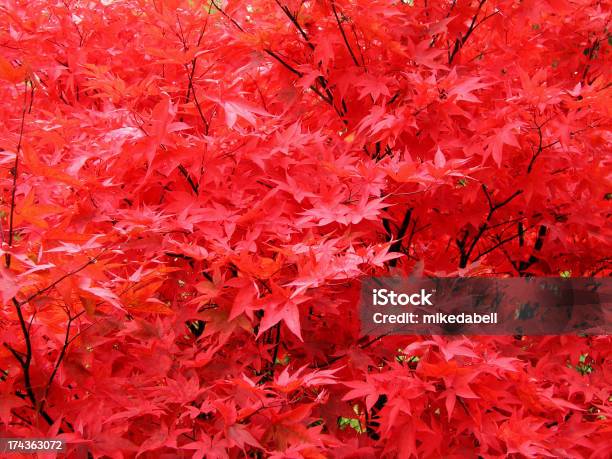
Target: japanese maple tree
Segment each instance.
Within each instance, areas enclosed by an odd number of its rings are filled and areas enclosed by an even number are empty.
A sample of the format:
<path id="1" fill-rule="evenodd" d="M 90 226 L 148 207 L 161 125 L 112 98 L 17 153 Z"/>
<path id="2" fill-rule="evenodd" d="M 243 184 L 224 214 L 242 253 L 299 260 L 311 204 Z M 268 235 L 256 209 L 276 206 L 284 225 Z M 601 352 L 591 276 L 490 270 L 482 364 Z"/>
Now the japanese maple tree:
<path id="1" fill-rule="evenodd" d="M 0 434 L 12 437 L 65 439 L 68 457 L 322 458 L 415 457 L 610 457 L 612 450 L 611 338 L 607 336 L 465 337 L 364 335 L 360 329 L 358 303 L 363 276 L 412 274 L 447 277 L 610 276 L 612 247 L 610 3 L 593 0 L 274 0 L 4 0 L 0 6 L 0 232 L 2 237 L 0 277 Z"/>

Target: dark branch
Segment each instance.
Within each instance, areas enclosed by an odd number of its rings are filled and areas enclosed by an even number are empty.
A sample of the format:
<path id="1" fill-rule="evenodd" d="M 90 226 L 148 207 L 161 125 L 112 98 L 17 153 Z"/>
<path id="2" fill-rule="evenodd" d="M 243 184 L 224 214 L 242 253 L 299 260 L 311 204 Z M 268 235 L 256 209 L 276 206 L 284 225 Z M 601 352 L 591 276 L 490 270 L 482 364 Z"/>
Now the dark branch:
<path id="1" fill-rule="evenodd" d="M 462 239 L 457 239 L 456 242 L 460 252 L 460 259 L 459 268 L 465 268 L 469 262 L 472 254 L 477 244 L 480 240 L 485 232 L 490 228 L 490 222 L 495 212 L 502 207 L 506 205 L 523 192 L 522 190 L 518 190 L 504 200 L 495 204 L 485 184 L 482 184 L 482 190 L 485 195 L 489 209 L 486 219 L 480 226 L 476 234 L 468 246 L 467 240 L 469 235 L 467 229 Z M 476 259 L 480 258 L 484 254 L 480 254 Z"/>
<path id="2" fill-rule="evenodd" d="M 19 135 L 18 143 L 16 148 L 14 165 L 12 170 L 13 176 L 11 195 L 11 201 L 9 215 L 9 223 L 8 246 L 12 247 L 14 232 L 14 216 L 16 204 L 16 195 L 18 174 L 19 162 L 19 155 L 21 151 L 25 124 L 25 116 L 28 109 L 28 105 L 27 98 L 28 94 L 27 87 L 29 80 L 25 79 L 26 88 L 24 91 L 24 97 Z M 7 269 L 10 268 L 11 262 L 11 253 L 5 253 L 5 265 Z M 33 84 L 31 94 L 33 99 Z M 30 111 L 31 109 L 31 101 L 30 103 Z"/>
<path id="3" fill-rule="evenodd" d="M 410 223 L 413 210 L 413 208 L 409 208 L 404 215 L 402 222 L 398 230 L 397 236 L 395 242 L 389 247 L 389 252 L 400 252 L 403 240 L 405 236 Z M 389 261 L 389 265 L 392 267 L 396 266 L 397 262 L 397 258 L 396 258 Z"/>
<path id="4" fill-rule="evenodd" d="M 78 268 L 65 274 L 47 286 L 26 298 L 26 299 L 19 302 L 13 297 L 13 301 L 20 306 L 28 303 L 37 297 L 43 294 L 52 289 L 64 280 L 73 275 L 78 273 L 86 268 L 90 265 L 95 263 L 99 257 L 104 251 L 103 251 Z"/>
<path id="5" fill-rule="evenodd" d="M 545 225 L 541 225 L 539 228 L 537 237 L 534 246 L 532 253 L 527 261 L 520 261 L 518 265 L 518 270 L 521 275 L 529 268 L 539 260 L 537 253 L 542 249 L 544 242 L 545 237 L 547 233 L 547 228 Z"/>
<path id="6" fill-rule="evenodd" d="M 340 31 L 347 49 L 355 65 L 359 67 L 360 65 L 351 47 L 343 27 L 334 2 L 332 2 L 331 7 Z"/>
<path id="7" fill-rule="evenodd" d="M 178 164 L 178 168 L 181 174 L 184 176 L 195 195 L 199 195 L 199 186 L 195 183 L 190 175 L 186 169 L 182 164 Z"/>
<path id="8" fill-rule="evenodd" d="M 214 0 L 211 0 L 211 5 L 231 22 L 237 28 L 242 32 L 245 32 L 241 25 L 226 13 L 223 9 L 218 6 Z"/>
<path id="9" fill-rule="evenodd" d="M 478 5 L 477 10 L 472 19 L 467 31 L 461 38 L 456 38 L 453 49 L 449 54 L 448 62 L 449 66 L 453 61 L 459 51 L 467 41 L 470 36 L 476 28 L 476 22 L 481 10 L 483 6 L 486 2 L 486 0 L 480 0 Z"/>
<path id="10" fill-rule="evenodd" d="M 6 343 L 4 344 L 18 361 L 22 369 L 27 396 L 36 412 L 40 414 L 49 425 L 53 425 L 54 421 L 46 411 L 39 404 L 33 389 L 31 377 L 31 365 L 33 354 L 30 334 L 28 330 L 22 309 L 22 305 L 13 297 L 12 301 L 17 313 L 18 320 L 23 334 L 26 347 L 26 353 L 21 357 L 18 352 L 11 347 Z"/>
<path id="11" fill-rule="evenodd" d="M 296 15 L 292 14 L 288 7 L 289 6 L 282 5 L 279 0 L 274 0 L 277 4 L 289 19 L 298 31 L 305 41 L 307 45 L 312 51 L 316 48 L 311 42 L 308 36 L 304 30 L 299 23 Z"/>
<path id="12" fill-rule="evenodd" d="M 496 249 L 509 242 L 517 238 L 519 234 L 516 234 L 503 239 L 500 238 L 496 244 L 482 252 L 480 252 L 471 262 L 475 262 L 484 256 L 490 253 Z"/>
<path id="13" fill-rule="evenodd" d="M 72 323 L 86 311 L 82 311 L 73 317 L 68 311 L 68 321 L 64 341 L 59 355 L 55 364 L 52 372 L 44 389 L 43 398 L 41 402 L 40 406 L 41 410 L 47 398 L 49 391 L 54 380 L 58 370 L 66 354 L 68 348 L 71 342 L 70 337 L 70 332 Z"/>

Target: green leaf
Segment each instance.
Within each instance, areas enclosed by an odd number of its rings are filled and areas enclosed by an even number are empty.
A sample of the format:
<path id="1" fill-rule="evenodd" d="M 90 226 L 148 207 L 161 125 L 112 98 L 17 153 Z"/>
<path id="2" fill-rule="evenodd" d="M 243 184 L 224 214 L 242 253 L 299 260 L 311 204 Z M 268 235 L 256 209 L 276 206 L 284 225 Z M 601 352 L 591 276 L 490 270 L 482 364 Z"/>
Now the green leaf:
<path id="1" fill-rule="evenodd" d="M 275 364 L 280 365 L 287 365 L 290 361 L 290 357 L 287 353 L 282 359 L 276 358 Z"/>
<path id="2" fill-rule="evenodd" d="M 586 363 L 587 357 L 588 357 L 588 353 L 584 353 L 586 354 L 581 354 L 579 358 L 579 362 L 576 366 L 575 369 L 583 376 L 584 376 L 591 373 L 595 370 L 594 369 L 590 363 Z"/>
<path id="3" fill-rule="evenodd" d="M 354 430 L 358 433 L 360 433 L 360 434 L 364 432 L 361 426 L 359 419 L 341 416 L 341 417 L 338 418 L 338 426 L 339 426 L 341 430 L 345 430 L 347 426 L 348 427 L 352 428 Z"/>

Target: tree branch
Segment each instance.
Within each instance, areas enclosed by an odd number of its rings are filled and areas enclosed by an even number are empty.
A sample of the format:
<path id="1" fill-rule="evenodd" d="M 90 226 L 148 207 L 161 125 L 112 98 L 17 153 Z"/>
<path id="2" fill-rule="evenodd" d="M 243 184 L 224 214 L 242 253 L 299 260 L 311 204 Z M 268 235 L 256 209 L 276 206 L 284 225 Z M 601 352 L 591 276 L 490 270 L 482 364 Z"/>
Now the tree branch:
<path id="1" fill-rule="evenodd" d="M 413 210 L 413 208 L 409 208 L 404 215 L 402 222 L 398 230 L 395 242 L 389 247 L 389 252 L 400 252 L 402 244 L 402 241 L 406 234 L 406 232 L 410 223 Z M 394 268 L 397 264 L 397 258 L 396 258 L 389 261 L 389 265 Z"/>
<path id="2" fill-rule="evenodd" d="M 72 341 L 69 336 L 71 323 L 83 313 L 82 312 L 73 317 L 69 315 L 69 319 L 64 346 L 60 354 L 45 390 L 42 402 L 38 400 L 32 386 L 31 373 L 31 368 L 33 353 L 30 328 L 27 324 L 23 312 L 23 306 L 44 293 L 52 289 L 65 279 L 81 271 L 91 264 L 95 263 L 97 259 L 104 251 L 103 251 L 78 268 L 62 276 L 44 288 L 27 297 L 25 300 L 19 301 L 14 296 L 11 300 L 15 308 L 18 320 L 25 343 L 25 353 L 21 353 L 12 348 L 7 342 L 3 345 L 8 349 L 18 362 L 22 369 L 26 394 L 34 409 L 49 425 L 53 425 L 54 421 L 52 417 L 46 412 L 43 405 L 50 386 L 64 357 L 67 347 Z"/>
<path id="3" fill-rule="evenodd" d="M 519 237 L 518 234 L 516 234 L 503 239 L 499 238 L 498 243 L 482 252 L 481 252 L 476 256 L 472 262 L 475 262 L 484 256 L 498 248 L 503 245 Z M 533 227 L 528 228 L 529 229 Z"/>
<path id="4" fill-rule="evenodd" d="M 211 5 L 224 16 L 229 20 L 230 20 L 235 27 L 239 30 L 244 33 L 245 32 L 241 25 L 240 24 L 227 14 L 222 8 L 218 6 L 214 0 L 211 0 Z"/>
<path id="5" fill-rule="evenodd" d="M 103 254 L 106 249 L 97 255 L 89 260 L 84 264 L 76 269 L 65 274 L 47 286 L 26 298 L 26 299 L 19 302 L 14 298 L 13 299 L 19 306 L 24 305 L 28 303 L 37 297 L 48 291 L 52 289 L 64 280 L 73 275 L 83 270 L 90 265 L 96 263 L 98 258 Z"/>
<path id="6" fill-rule="evenodd" d="M 195 183 L 187 170 L 182 164 L 179 164 L 178 167 L 179 172 L 184 176 L 195 195 L 199 195 L 199 188 L 198 184 Z"/>
<path id="7" fill-rule="evenodd" d="M 18 143 L 16 148 L 14 165 L 12 169 L 13 179 L 11 193 L 11 201 L 9 215 L 9 225 L 8 244 L 9 248 L 12 247 L 14 232 L 14 216 L 16 205 L 16 195 L 18 174 L 19 162 L 19 155 L 21 151 L 25 124 L 25 115 L 28 110 L 28 106 L 27 95 L 28 97 L 27 84 L 31 81 L 27 78 L 25 81 L 24 97 Z M 11 253 L 5 253 L 5 265 L 7 269 L 10 268 L 11 262 Z M 32 86 L 31 96 L 33 100 L 33 84 Z M 31 109 L 31 102 L 30 104 L 30 111 Z"/>
<path id="8" fill-rule="evenodd" d="M 477 233 L 473 238 L 468 247 L 467 242 L 469 234 L 467 230 L 466 231 L 463 238 L 455 240 L 460 251 L 460 260 L 459 267 L 464 268 L 466 267 L 473 252 L 477 244 L 485 232 L 490 228 L 489 223 L 497 210 L 506 205 L 523 192 L 522 190 L 518 190 L 504 200 L 496 204 L 493 200 L 485 184 L 482 184 L 482 189 L 487 201 L 489 209 L 486 219 L 480 226 Z M 480 258 L 482 254 L 476 258 Z"/>
<path id="9" fill-rule="evenodd" d="M 48 395 L 51 386 L 59 368 L 66 354 L 67 349 L 72 341 L 70 339 L 70 332 L 72 323 L 79 317 L 84 314 L 85 311 L 82 311 L 73 317 L 68 310 L 68 321 L 64 341 L 57 360 L 54 366 L 53 370 L 45 387 L 43 394 L 42 400 L 40 404 L 41 409 L 43 407 Z"/>
<path id="10" fill-rule="evenodd" d="M 340 20 L 335 4 L 335 2 L 332 2 L 331 5 L 333 13 L 342 36 L 347 49 L 355 65 L 359 67 L 360 65 L 350 45 L 347 37 L 343 27 Z"/>
<path id="11" fill-rule="evenodd" d="M 275 0 L 276 3 L 281 9 L 296 28 L 300 34 L 304 39 L 307 45 L 312 51 L 316 48 L 311 42 L 308 36 L 297 20 L 297 16 L 291 13 L 287 5 L 282 5 L 279 0 Z"/>
<path id="12" fill-rule="evenodd" d="M 19 363 L 22 369 L 27 396 L 31 403 L 36 413 L 39 413 L 49 425 L 53 425 L 54 421 L 50 416 L 39 404 L 32 385 L 30 369 L 33 355 L 30 333 L 28 332 L 26 322 L 23 313 L 21 304 L 13 297 L 12 301 L 17 313 L 19 323 L 24 337 L 26 348 L 25 355 L 21 356 L 11 347 L 6 343 L 4 343 L 5 347 L 12 353 Z"/>
<path id="13" fill-rule="evenodd" d="M 486 2 L 486 0 L 480 0 L 478 5 L 477 10 L 472 19 L 467 31 L 461 38 L 456 38 L 454 46 L 452 52 L 449 53 L 448 62 L 449 66 L 451 64 L 459 51 L 463 46 L 466 42 L 476 27 L 476 22 L 481 10 L 483 6 Z"/>
<path id="14" fill-rule="evenodd" d="M 544 225 L 540 225 L 537 236 L 532 253 L 527 261 L 520 261 L 518 265 L 517 269 L 521 275 L 530 267 L 539 260 L 536 254 L 540 251 L 543 245 L 545 237 L 547 233 L 547 227 Z"/>

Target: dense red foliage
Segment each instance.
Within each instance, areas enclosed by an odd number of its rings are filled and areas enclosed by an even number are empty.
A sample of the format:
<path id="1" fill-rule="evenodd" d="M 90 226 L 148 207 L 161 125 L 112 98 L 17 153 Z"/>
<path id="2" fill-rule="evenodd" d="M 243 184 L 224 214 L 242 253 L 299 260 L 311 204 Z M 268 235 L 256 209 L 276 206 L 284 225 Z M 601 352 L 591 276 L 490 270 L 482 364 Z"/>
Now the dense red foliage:
<path id="1" fill-rule="evenodd" d="M 0 434 L 16 437 L 61 437 L 71 442 L 70 454 L 98 457 L 317 458 L 322 457 L 609 457 L 612 453 L 610 337 L 462 337 L 360 336 L 357 306 L 360 277 L 417 272 L 440 276 L 606 276 L 612 254 L 610 160 L 610 4 L 593 0 L 407 0 L 210 1 L 188 0 L 4 0 L 0 7 L 0 167 L 2 254 L 0 273 Z"/>

